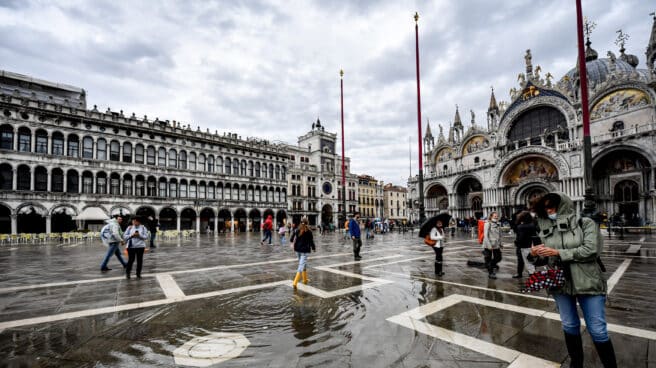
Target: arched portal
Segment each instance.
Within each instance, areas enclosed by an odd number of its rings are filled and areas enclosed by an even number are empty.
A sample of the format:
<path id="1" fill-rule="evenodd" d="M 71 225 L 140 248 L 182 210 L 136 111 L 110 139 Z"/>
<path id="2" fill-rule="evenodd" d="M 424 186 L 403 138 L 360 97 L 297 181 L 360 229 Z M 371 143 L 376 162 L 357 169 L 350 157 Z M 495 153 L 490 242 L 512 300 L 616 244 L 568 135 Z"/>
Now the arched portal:
<path id="1" fill-rule="evenodd" d="M 482 185 L 479 180 L 473 177 L 466 177 L 458 183 L 456 188 L 457 202 L 456 206 L 460 217 L 472 217 L 480 218 L 483 214 L 482 208 L 483 204 L 482 197 L 483 199 Z"/>
<path id="2" fill-rule="evenodd" d="M 276 214 L 276 221 L 278 225 L 278 226 L 282 226 L 286 225 L 287 220 L 287 216 L 286 211 L 282 210 L 279 210 Z"/>
<path id="3" fill-rule="evenodd" d="M 448 195 L 447 191 L 445 187 L 439 184 L 434 185 L 430 186 L 426 193 L 425 200 L 425 205 L 426 215 L 430 217 L 436 215 L 442 211 L 448 210 L 449 204 L 448 199 Z"/>
<path id="4" fill-rule="evenodd" d="M 180 218 L 181 216 L 181 230 L 195 230 L 196 213 L 193 209 L 189 208 L 185 208 L 181 213 Z"/>
<path id="5" fill-rule="evenodd" d="M 76 229 L 76 225 L 73 217 L 77 215 L 73 208 L 66 206 L 61 206 L 53 209 L 51 213 L 51 232 L 58 233 L 64 232 L 68 232 L 72 231 Z"/>
<path id="6" fill-rule="evenodd" d="M 333 223 L 333 209 L 331 205 L 327 204 L 322 207 L 321 214 L 321 223 L 322 227 L 326 228 L 328 226 Z"/>
<path id="7" fill-rule="evenodd" d="M 224 208 L 220 210 L 217 217 L 218 225 L 218 231 L 221 232 L 225 232 L 227 229 L 229 232 L 230 228 L 231 214 L 229 210 Z"/>
<path id="8" fill-rule="evenodd" d="M 0 205 L 0 233 L 7 234 L 11 233 L 11 209 L 3 205 Z"/>
<path id="9" fill-rule="evenodd" d="M 174 209 L 169 207 L 165 207 L 160 211 L 159 218 L 160 230 L 177 230 L 177 214 Z"/>
<path id="10" fill-rule="evenodd" d="M 623 221 L 626 225 L 635 226 L 644 225 L 646 219 L 654 219 L 654 209 L 651 205 L 652 198 L 649 192 L 650 183 L 655 179 L 652 178 L 653 172 L 651 162 L 643 153 L 632 147 L 620 146 L 609 150 L 593 159 L 593 183 L 599 211 L 616 221 Z"/>
<path id="11" fill-rule="evenodd" d="M 201 223 L 200 225 L 201 233 L 203 233 L 212 232 L 214 228 L 215 217 L 214 212 L 211 208 L 205 208 L 201 210 L 200 215 L 200 219 Z"/>
<path id="12" fill-rule="evenodd" d="M 252 231 L 256 232 L 260 232 L 261 222 L 262 221 L 260 211 L 257 209 L 252 209 L 249 213 L 249 218 L 251 221 L 252 227 Z"/>
<path id="13" fill-rule="evenodd" d="M 46 229 L 46 222 L 45 218 L 46 214 L 46 210 L 40 206 L 30 205 L 26 205 L 17 210 L 17 233 L 45 233 Z"/>
<path id="14" fill-rule="evenodd" d="M 247 224 L 247 218 L 246 211 L 242 208 L 240 208 L 235 211 L 234 217 L 235 225 L 235 229 L 240 232 L 244 232 L 248 229 L 246 228 Z"/>

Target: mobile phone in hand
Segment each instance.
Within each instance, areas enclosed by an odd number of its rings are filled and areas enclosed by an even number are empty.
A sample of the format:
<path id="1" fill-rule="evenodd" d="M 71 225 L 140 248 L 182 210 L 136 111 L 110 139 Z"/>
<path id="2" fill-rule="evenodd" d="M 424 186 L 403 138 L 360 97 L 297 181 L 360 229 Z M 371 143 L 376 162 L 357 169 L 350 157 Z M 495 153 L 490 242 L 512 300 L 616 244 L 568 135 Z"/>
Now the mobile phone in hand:
<path id="1" fill-rule="evenodd" d="M 532 246 L 537 246 L 542 244 L 542 242 L 539 236 L 534 236 L 531 238 Z"/>

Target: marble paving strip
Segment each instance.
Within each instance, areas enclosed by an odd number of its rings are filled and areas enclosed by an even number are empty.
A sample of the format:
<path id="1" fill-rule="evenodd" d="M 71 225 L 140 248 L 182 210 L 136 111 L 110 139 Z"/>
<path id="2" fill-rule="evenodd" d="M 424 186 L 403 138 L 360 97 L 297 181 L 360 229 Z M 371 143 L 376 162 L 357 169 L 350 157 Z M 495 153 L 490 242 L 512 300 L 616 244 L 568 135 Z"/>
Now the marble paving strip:
<path id="1" fill-rule="evenodd" d="M 431 254 L 430 256 L 426 256 L 411 258 L 406 259 L 392 262 L 382 263 L 374 265 L 363 267 L 363 269 L 365 269 L 383 266 L 400 263 L 408 262 L 417 260 L 430 259 L 434 259 L 434 253 L 429 253 Z M 447 250 L 451 250 L 450 252 L 444 252 L 444 255 L 453 254 L 457 253 L 462 250 L 464 249 L 468 249 L 470 247 L 459 247 L 455 248 L 445 248 L 445 251 Z"/>
<path id="2" fill-rule="evenodd" d="M 630 254 L 637 254 L 640 250 L 642 246 L 642 244 L 638 243 L 632 243 L 634 244 L 630 244 L 629 248 L 625 251 L 625 253 Z"/>
<path id="3" fill-rule="evenodd" d="M 156 277 L 167 299 L 175 300 L 180 299 L 185 297 L 185 295 L 173 278 L 170 274 L 158 274 Z"/>
<path id="4" fill-rule="evenodd" d="M 184 270 L 156 273 L 144 275 L 143 277 L 155 277 L 160 274 L 167 274 L 171 275 L 178 274 L 199 272 L 215 270 L 238 268 L 244 268 L 263 265 L 284 263 L 297 262 L 298 258 L 287 258 L 285 259 L 242 264 L 226 265 L 222 265 L 204 268 Z M 0 294 L 32 289 L 76 285 L 81 284 L 101 282 L 109 281 L 124 280 L 123 276 L 119 277 L 113 277 L 99 278 L 61 282 L 29 285 L 0 288 Z M 334 257 L 349 256 L 353 254 L 350 252 L 348 253 L 341 253 L 325 255 L 313 256 L 312 259 L 330 258 Z M 372 251 L 362 252 L 367 254 L 383 252 L 387 252 L 391 250 L 374 250 Z"/>
<path id="5" fill-rule="evenodd" d="M 268 283 L 248 286 L 212 292 L 190 295 L 186 295 L 178 299 L 162 299 L 151 301 L 127 304 L 115 306 L 71 312 L 45 316 L 2 322 L 0 322 L 0 332 L 4 331 L 5 329 L 37 324 L 46 323 L 91 316 L 132 310 L 171 304 L 192 300 L 207 298 L 240 292 L 257 290 L 290 284 L 290 281 L 279 281 Z"/>
<path id="6" fill-rule="evenodd" d="M 608 291 L 607 289 L 607 294 L 610 294 L 613 289 L 619 281 L 620 279 L 628 268 L 632 261 L 632 259 L 625 259 L 622 263 L 615 271 L 608 280 L 607 283 Z"/>

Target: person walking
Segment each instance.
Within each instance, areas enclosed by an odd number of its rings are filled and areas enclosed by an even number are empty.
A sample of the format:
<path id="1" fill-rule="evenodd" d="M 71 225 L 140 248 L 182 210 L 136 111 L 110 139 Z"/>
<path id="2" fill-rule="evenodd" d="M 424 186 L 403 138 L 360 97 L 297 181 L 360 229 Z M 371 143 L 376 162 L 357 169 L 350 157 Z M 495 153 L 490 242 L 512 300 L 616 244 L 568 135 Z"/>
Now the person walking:
<path id="1" fill-rule="evenodd" d="M 353 217 L 350 221 L 348 225 L 349 230 L 353 245 L 354 258 L 356 261 L 361 259 L 360 252 L 362 244 L 361 239 L 361 235 L 359 223 L 360 214 L 359 212 L 355 212 Z"/>
<path id="2" fill-rule="evenodd" d="M 265 242 L 268 238 L 268 244 L 271 245 L 272 241 L 273 220 L 271 215 L 268 215 L 263 225 L 264 236 L 262 240 L 261 239 L 261 243 L 263 246 Z"/>
<path id="3" fill-rule="evenodd" d="M 349 222 L 348 218 L 344 223 L 344 239 L 350 239 Z"/>
<path id="4" fill-rule="evenodd" d="M 150 234 L 150 243 L 149 247 L 152 249 L 156 248 L 155 241 L 157 231 L 159 227 L 160 226 L 157 218 L 153 218 L 152 216 L 149 216 L 148 219 L 146 226 Z"/>
<path id="5" fill-rule="evenodd" d="M 106 221 L 106 224 L 100 232 L 100 236 L 102 241 L 108 248 L 107 252 L 100 266 L 102 272 L 110 271 L 111 269 L 107 267 L 110 258 L 115 255 L 124 268 L 126 267 L 126 263 L 121 255 L 119 245 L 124 245 L 125 243 L 123 239 L 123 233 L 120 226 L 123 220 L 122 216 L 116 216 Z"/>
<path id="6" fill-rule="evenodd" d="M 613 345 L 608 334 L 605 310 L 607 283 L 602 273 L 605 269 L 599 257 L 603 249 L 603 239 L 596 223 L 591 218 L 582 218 L 578 219 L 571 199 L 563 193 L 553 191 L 542 198 L 536 207 L 539 236 L 543 244 L 532 247 L 527 260 L 536 264 L 547 263 L 552 266 L 559 265 L 565 269 L 566 278 L 563 287 L 551 292 L 556 302 L 563 328 L 566 346 L 569 353 L 571 362 L 570 367 L 583 367 L 583 349 L 577 303 L 580 305 L 586 325 L 604 368 L 616 368 L 617 364 Z"/>
<path id="7" fill-rule="evenodd" d="M 436 226 L 431 229 L 430 235 L 430 239 L 431 239 L 437 242 L 432 248 L 435 253 L 435 275 L 439 277 L 444 276 L 443 267 L 443 250 L 445 239 L 445 234 L 442 221 L 436 221 Z"/>
<path id="8" fill-rule="evenodd" d="M 501 260 L 501 249 L 502 247 L 500 233 L 500 226 L 498 222 L 498 212 L 491 212 L 488 218 L 484 225 L 483 241 L 482 245 L 485 262 L 486 267 L 488 271 L 488 277 L 491 279 L 497 279 L 495 269 L 498 269 L 497 265 Z"/>
<path id="9" fill-rule="evenodd" d="M 514 229 L 516 236 L 515 242 L 517 259 L 517 273 L 511 277 L 516 278 L 522 278 L 524 268 L 525 266 L 529 274 L 529 275 L 535 272 L 535 266 L 530 262 L 528 262 L 527 258 L 530 253 L 533 240 L 537 235 L 537 230 L 530 212 L 526 211 L 521 211 L 516 217 Z"/>
<path id="10" fill-rule="evenodd" d="M 143 260 L 143 256 L 146 246 L 146 240 L 148 240 L 150 235 L 146 227 L 142 223 L 141 218 L 136 217 L 132 219 L 132 225 L 127 228 L 124 234 L 124 239 L 127 244 L 128 257 L 129 257 L 126 267 L 126 278 L 130 280 L 132 266 L 136 258 L 137 263 L 136 270 L 136 275 L 139 280 L 141 275 Z"/>
<path id="11" fill-rule="evenodd" d="M 296 252 L 299 262 L 296 275 L 293 281 L 293 286 L 296 290 L 298 282 L 302 279 L 303 284 L 307 284 L 309 280 L 307 276 L 307 265 L 308 257 L 311 251 L 316 251 L 316 247 L 313 239 L 313 235 L 308 225 L 308 219 L 302 219 L 298 229 L 293 235 L 294 251 Z"/>
<path id="12" fill-rule="evenodd" d="M 284 225 L 285 224 L 281 224 L 278 231 L 280 238 L 281 246 L 284 245 L 285 242 L 286 228 Z"/>

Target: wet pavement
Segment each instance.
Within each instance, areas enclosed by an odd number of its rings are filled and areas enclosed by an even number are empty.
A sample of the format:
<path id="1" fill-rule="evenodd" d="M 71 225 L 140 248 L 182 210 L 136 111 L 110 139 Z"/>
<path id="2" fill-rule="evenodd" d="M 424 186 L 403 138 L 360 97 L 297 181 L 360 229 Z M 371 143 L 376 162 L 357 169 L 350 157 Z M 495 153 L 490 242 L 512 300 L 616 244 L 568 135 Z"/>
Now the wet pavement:
<path id="1" fill-rule="evenodd" d="M 467 259 L 482 260 L 478 244 L 473 238 L 459 234 L 450 239 L 445 250 L 445 277 L 435 278 L 433 266 L 434 253 L 413 234 L 393 233 L 363 241 L 363 260 L 354 262 L 350 245 L 337 234 L 316 235 L 318 250 L 309 259 L 309 283 L 294 290 L 290 284 L 296 269 L 296 257 L 287 245 L 261 246 L 257 234 L 203 236 L 160 243 L 157 249 L 144 255 L 143 279 L 126 280 L 116 259 L 110 261 L 111 272 L 102 273 L 98 270 L 106 248 L 99 244 L 85 243 L 1 246 L 0 258 L 0 367 L 161 367 L 186 366 L 259 367 L 514 367 L 568 366 L 567 354 L 554 302 L 543 293 L 519 294 L 522 282 L 511 278 L 517 264 L 513 247 L 505 247 L 497 280 L 489 280 L 484 270 L 466 266 Z M 604 259 L 611 289 L 606 315 L 620 367 L 656 367 L 656 291 L 653 286 L 656 279 L 656 236 L 631 235 L 622 240 L 606 240 Z M 588 334 L 584 335 L 587 368 L 600 366 Z"/>

